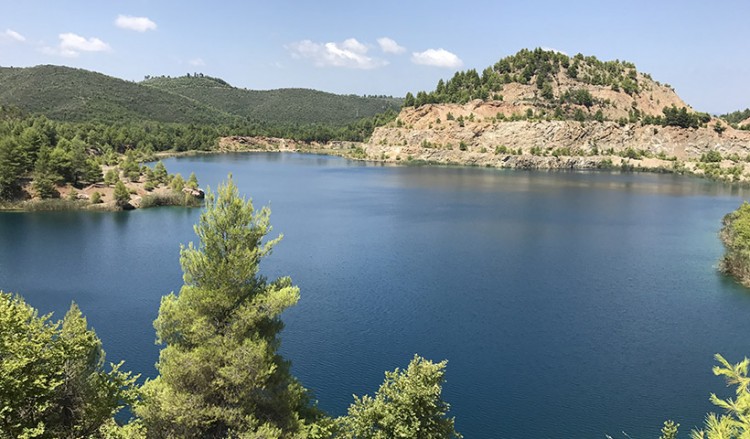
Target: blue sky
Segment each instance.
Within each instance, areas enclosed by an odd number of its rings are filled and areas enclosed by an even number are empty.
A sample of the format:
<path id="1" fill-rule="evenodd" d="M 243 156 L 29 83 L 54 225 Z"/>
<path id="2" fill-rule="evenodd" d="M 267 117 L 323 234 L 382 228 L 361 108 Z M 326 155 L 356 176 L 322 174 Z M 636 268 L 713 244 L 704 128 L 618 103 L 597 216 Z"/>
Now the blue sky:
<path id="1" fill-rule="evenodd" d="M 680 96 L 698 110 L 719 113 L 750 107 L 750 63 L 747 20 L 750 15 L 750 1 L 583 1 L 407 1 L 228 1 L 120 0 L 116 1 L 52 0 L 0 0 L 0 66 L 31 66 L 41 64 L 61 64 L 93 70 L 129 80 L 141 80 L 146 75 L 180 75 L 195 71 L 223 78 L 235 86 L 256 89 L 306 87 L 339 93 L 403 95 L 408 91 L 432 90 L 439 78 L 449 78 L 457 69 L 483 68 L 523 48 L 548 47 L 570 54 L 594 55 L 603 60 L 617 59 L 633 61 L 639 69 L 675 87 Z"/>

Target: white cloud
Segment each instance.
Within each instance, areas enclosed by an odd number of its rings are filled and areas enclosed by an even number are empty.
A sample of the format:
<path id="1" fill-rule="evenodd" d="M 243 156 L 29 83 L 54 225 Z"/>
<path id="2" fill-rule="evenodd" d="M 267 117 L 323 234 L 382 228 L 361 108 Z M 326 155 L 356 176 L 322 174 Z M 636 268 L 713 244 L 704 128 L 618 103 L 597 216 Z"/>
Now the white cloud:
<path id="1" fill-rule="evenodd" d="M 131 30 L 139 32 L 145 32 L 149 30 L 154 30 L 158 27 L 155 22 L 146 17 L 139 17 L 122 15 L 118 15 L 115 21 L 115 25 L 120 28 L 125 29 Z"/>
<path id="2" fill-rule="evenodd" d="M 401 46 L 394 40 L 390 38 L 386 37 L 381 37 L 383 38 L 376 39 L 382 51 L 386 53 L 399 54 L 405 52 L 406 48 Z"/>
<path id="3" fill-rule="evenodd" d="M 369 48 L 364 44 L 353 38 L 351 38 L 339 43 L 332 42 L 322 43 L 318 43 L 308 40 L 299 41 L 285 46 L 291 53 L 294 58 L 301 58 L 310 59 L 319 67 L 327 66 L 353 68 L 360 69 L 371 69 L 388 65 L 387 61 L 380 59 L 371 57 L 367 55 Z"/>
<path id="4" fill-rule="evenodd" d="M 205 61 L 201 58 L 195 58 L 188 61 L 188 63 L 189 65 L 198 67 L 199 66 L 204 66 L 206 65 Z"/>
<path id="5" fill-rule="evenodd" d="M 27 40 L 24 36 L 17 32 L 11 29 L 6 29 L 4 33 L 0 35 L 2 35 L 3 39 L 9 39 L 18 42 L 24 42 Z"/>
<path id="6" fill-rule="evenodd" d="M 463 66 L 463 61 L 456 55 L 444 49 L 440 48 L 438 49 L 429 49 L 425 51 L 412 53 L 411 59 L 413 63 L 423 65 L 448 68 L 457 68 Z"/>
<path id="7" fill-rule="evenodd" d="M 564 55 L 568 56 L 569 55 L 565 52 L 554 48 L 542 46 L 541 49 L 545 51 L 550 51 L 558 53 Z"/>
<path id="8" fill-rule="evenodd" d="M 43 53 L 71 58 L 74 58 L 80 55 L 80 52 L 102 52 L 112 50 L 109 45 L 98 38 L 93 37 L 87 38 L 81 36 L 73 33 L 64 33 L 58 35 L 60 42 L 58 47 L 42 47 L 41 50 Z"/>

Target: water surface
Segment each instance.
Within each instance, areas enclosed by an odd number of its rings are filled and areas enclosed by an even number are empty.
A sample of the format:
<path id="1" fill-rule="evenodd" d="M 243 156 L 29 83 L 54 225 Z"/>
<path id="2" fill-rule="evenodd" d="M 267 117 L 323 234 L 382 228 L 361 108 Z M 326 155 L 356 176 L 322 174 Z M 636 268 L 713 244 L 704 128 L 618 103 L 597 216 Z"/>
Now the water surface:
<path id="1" fill-rule="evenodd" d="M 727 392 L 722 381 L 711 373 L 713 353 L 720 352 L 734 362 L 750 354 L 750 293 L 715 271 L 722 249 L 717 234 L 722 216 L 740 205 L 742 191 L 705 180 L 669 175 L 506 171 L 493 169 L 385 167 L 331 157 L 272 153 L 220 155 L 167 159 L 169 172 L 197 173 L 202 185 L 216 186 L 231 171 L 241 191 L 252 196 L 257 206 L 271 203 L 274 231 L 285 238 L 262 268 L 268 276 L 289 275 L 301 289 L 301 302 L 284 314 L 283 351 L 303 384 L 313 390 L 322 408 L 336 415 L 344 414 L 353 394 L 374 393 L 386 370 L 406 366 L 415 353 L 434 360 L 449 359 L 444 397 L 451 404 L 458 430 L 468 438 L 623 437 L 657 437 L 662 421 L 669 417 L 682 424 L 682 436 L 711 410 L 709 392 Z M 196 239 L 192 229 L 199 209 L 160 208 L 122 213 L 2 213 L 0 221 L 0 289 L 22 293 L 32 305 L 59 317 L 75 299 L 103 341 L 109 358 L 149 377 L 158 356 L 152 324 L 162 295 L 180 289 L 179 245 Z"/>

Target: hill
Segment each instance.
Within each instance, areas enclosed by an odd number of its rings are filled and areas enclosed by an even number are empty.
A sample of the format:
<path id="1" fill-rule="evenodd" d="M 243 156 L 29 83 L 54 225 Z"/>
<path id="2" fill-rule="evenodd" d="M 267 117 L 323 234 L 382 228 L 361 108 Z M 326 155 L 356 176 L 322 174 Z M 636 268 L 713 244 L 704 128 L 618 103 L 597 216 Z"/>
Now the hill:
<path id="1" fill-rule="evenodd" d="M 664 107 L 689 108 L 669 85 L 653 80 L 649 74 L 639 72 L 634 64 L 626 61 L 602 61 L 593 56 L 576 55 L 572 57 L 558 52 L 539 49 L 531 50 L 523 49 L 516 54 L 502 59 L 479 74 L 475 69 L 458 72 L 447 82 L 439 81 L 434 91 L 407 95 L 404 105 L 418 107 L 427 104 L 466 104 L 475 99 L 491 104 L 485 112 L 489 115 L 518 120 L 531 118 L 565 120 L 605 120 L 633 122 L 649 117 L 661 117 Z"/>
<path id="2" fill-rule="evenodd" d="M 402 99 L 386 97 L 363 97 L 351 95 L 339 95 L 315 90 L 294 88 L 261 91 L 236 88 L 222 80 L 200 74 L 175 78 L 165 77 L 147 78 L 142 84 L 152 88 L 169 92 L 210 106 L 218 110 L 248 119 L 283 124 L 306 124 L 317 123 L 337 125 L 343 125 L 354 122 L 365 117 L 370 117 L 388 110 L 398 110 L 402 103 Z"/>
<path id="3" fill-rule="evenodd" d="M 0 105 L 17 107 L 31 114 L 42 114 L 54 120 L 76 122 L 100 121 L 113 122 L 149 121 L 167 123 L 220 124 L 235 125 L 250 121 L 273 126 L 300 126 L 314 124 L 342 127 L 389 110 L 396 110 L 401 106 L 402 99 L 383 97 L 365 97 L 341 95 L 306 89 L 286 89 L 259 91 L 236 88 L 222 80 L 198 74 L 176 78 L 156 77 L 137 83 L 86 70 L 61 66 L 43 65 L 29 68 L 0 68 Z"/>
<path id="4" fill-rule="evenodd" d="M 79 122 L 86 121 L 150 121 L 207 124 L 232 122 L 234 116 L 181 96 L 91 71 L 61 66 L 43 65 L 29 68 L 0 68 L 0 104 L 7 106 L 16 106 L 27 112 L 41 114 L 55 120 Z"/>
<path id="5" fill-rule="evenodd" d="M 669 85 L 653 80 L 649 74 L 638 71 L 633 63 L 621 61 L 601 61 L 592 56 L 577 55 L 572 57 L 554 51 L 524 50 L 503 59 L 479 73 L 475 70 L 458 72 L 448 81 L 439 81 L 434 91 L 407 94 L 404 106 L 395 121 L 375 129 L 368 143 L 363 146 L 362 158 L 396 162 L 458 164 L 510 168 L 575 169 L 605 168 L 634 169 L 654 169 L 673 172 L 686 172 L 734 181 L 750 181 L 750 133 L 704 113 L 696 112 L 683 101 Z M 744 113 L 731 115 L 739 123 Z"/>

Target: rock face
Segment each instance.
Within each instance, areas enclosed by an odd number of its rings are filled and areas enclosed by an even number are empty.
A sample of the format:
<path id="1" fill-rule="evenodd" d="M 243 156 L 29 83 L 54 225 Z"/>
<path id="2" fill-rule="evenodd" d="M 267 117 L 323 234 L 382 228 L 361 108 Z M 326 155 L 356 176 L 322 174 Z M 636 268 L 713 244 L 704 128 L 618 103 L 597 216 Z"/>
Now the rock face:
<path id="1" fill-rule="evenodd" d="M 485 107 L 494 107 L 493 103 L 474 102 L 463 106 L 453 105 L 427 105 L 420 108 L 409 108 L 402 110 L 399 119 L 401 123 L 377 128 L 365 148 L 369 157 L 387 160 L 405 159 L 410 156 L 414 159 L 441 161 L 445 160 L 463 163 L 473 154 L 490 154 L 507 149 L 529 154 L 535 151 L 541 155 L 558 150 L 562 155 L 575 156 L 607 154 L 614 155 L 630 149 L 643 151 L 658 156 L 675 157 L 680 160 L 695 160 L 708 151 L 715 150 L 724 155 L 737 154 L 744 158 L 750 151 L 750 132 L 727 128 L 721 135 L 713 129 L 713 122 L 702 128 L 683 128 L 636 124 L 619 124 L 614 122 L 538 121 L 526 121 L 504 122 L 474 116 L 472 122 L 465 117 L 463 122 L 441 118 L 440 123 L 435 122 L 440 114 L 473 112 L 478 115 L 489 111 Z"/>

